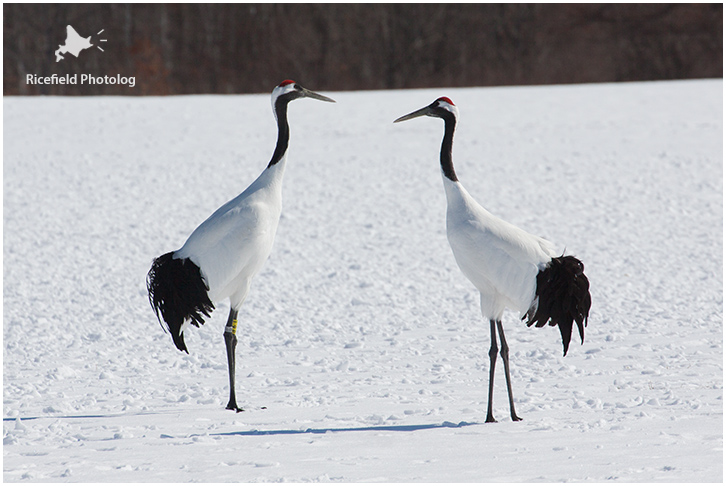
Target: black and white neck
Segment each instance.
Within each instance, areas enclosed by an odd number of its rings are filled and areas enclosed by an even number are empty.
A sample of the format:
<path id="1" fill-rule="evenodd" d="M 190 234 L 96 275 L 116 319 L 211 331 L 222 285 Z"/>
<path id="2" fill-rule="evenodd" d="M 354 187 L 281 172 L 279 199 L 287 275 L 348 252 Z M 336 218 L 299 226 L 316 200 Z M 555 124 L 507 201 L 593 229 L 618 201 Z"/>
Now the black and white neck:
<path id="1" fill-rule="evenodd" d="M 290 132 L 287 117 L 287 108 L 289 103 L 294 100 L 301 98 L 310 98 L 328 102 L 336 102 L 332 99 L 311 91 L 303 87 L 291 80 L 285 80 L 272 91 L 272 107 L 278 126 L 278 138 L 274 153 L 268 165 L 268 168 L 272 167 L 280 162 L 284 157 L 288 148 Z"/>
<path id="2" fill-rule="evenodd" d="M 272 97 L 272 106 L 278 127 L 278 136 L 275 150 L 269 163 L 268 168 L 273 166 L 282 160 L 288 148 L 290 132 L 287 116 L 287 111 L 289 102 L 302 96 L 299 90 L 295 90 L 295 82 L 287 80 L 283 82 L 273 90 Z"/>
<path id="3" fill-rule="evenodd" d="M 458 109 L 450 99 L 446 97 L 440 97 L 429 105 L 425 107 L 403 116 L 395 120 L 394 123 L 405 121 L 424 116 L 439 118 L 443 119 L 445 123 L 445 132 L 441 147 L 440 160 L 442 171 L 445 177 L 453 182 L 459 182 L 453 167 L 452 154 L 453 138 L 458 118 Z"/>
<path id="4" fill-rule="evenodd" d="M 458 115 L 458 110 L 451 100 L 447 98 L 440 98 L 434 102 L 440 105 L 433 109 L 437 116 L 443 119 L 445 124 L 445 129 L 441 147 L 440 158 L 441 169 L 445 177 L 454 182 L 458 181 L 454 168 L 452 156 L 453 138 L 456 126 Z"/>

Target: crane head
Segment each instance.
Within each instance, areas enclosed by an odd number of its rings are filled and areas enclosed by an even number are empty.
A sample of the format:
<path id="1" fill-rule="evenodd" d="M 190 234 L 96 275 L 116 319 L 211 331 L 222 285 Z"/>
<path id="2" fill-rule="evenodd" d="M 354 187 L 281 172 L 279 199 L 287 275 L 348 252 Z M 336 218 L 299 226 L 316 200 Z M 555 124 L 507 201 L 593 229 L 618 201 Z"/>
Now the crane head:
<path id="1" fill-rule="evenodd" d="M 278 99 L 287 103 L 293 100 L 306 97 L 328 102 L 336 102 L 332 99 L 314 92 L 307 89 L 292 80 L 285 80 L 276 87 L 275 88 L 272 93 L 272 104 L 274 108 Z"/>
<path id="2" fill-rule="evenodd" d="M 423 116 L 430 116 L 444 119 L 453 116 L 454 120 L 458 119 L 459 114 L 458 109 L 449 97 L 440 97 L 429 105 L 425 107 L 403 116 L 395 120 L 394 123 L 400 122 Z"/>

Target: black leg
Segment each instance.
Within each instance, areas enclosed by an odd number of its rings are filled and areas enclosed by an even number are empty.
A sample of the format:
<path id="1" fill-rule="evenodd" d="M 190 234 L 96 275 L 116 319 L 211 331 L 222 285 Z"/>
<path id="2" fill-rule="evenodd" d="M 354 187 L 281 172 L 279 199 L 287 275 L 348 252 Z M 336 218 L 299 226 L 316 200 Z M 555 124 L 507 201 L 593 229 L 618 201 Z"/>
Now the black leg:
<path id="1" fill-rule="evenodd" d="M 490 361 L 489 378 L 489 387 L 488 408 L 486 422 L 496 422 L 493 416 L 492 408 L 493 406 L 493 396 L 494 376 L 496 360 L 498 351 L 496 338 L 495 321 L 490 319 L 491 345 L 489 352 Z"/>
<path id="2" fill-rule="evenodd" d="M 497 321 L 497 325 L 499 333 L 501 345 L 501 355 L 503 360 L 506 380 L 507 388 L 509 399 L 511 419 L 515 421 L 523 420 L 517 416 L 515 411 L 513 397 L 509 367 L 508 346 L 505 337 L 501 321 Z"/>
<path id="3" fill-rule="evenodd" d="M 237 321 L 237 310 L 231 308 L 228 320 L 225 328 L 224 335 L 227 353 L 229 373 L 230 389 L 230 399 L 225 409 L 233 410 L 237 412 L 244 411 L 237 406 L 235 394 L 235 352 L 237 341 L 236 333 Z"/>

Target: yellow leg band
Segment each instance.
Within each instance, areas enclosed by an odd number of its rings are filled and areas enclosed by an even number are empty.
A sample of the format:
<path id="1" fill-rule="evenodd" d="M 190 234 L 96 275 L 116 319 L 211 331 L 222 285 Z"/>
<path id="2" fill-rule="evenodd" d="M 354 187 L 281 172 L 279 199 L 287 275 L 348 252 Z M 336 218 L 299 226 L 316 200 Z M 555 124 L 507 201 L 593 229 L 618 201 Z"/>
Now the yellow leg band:
<path id="1" fill-rule="evenodd" d="M 232 334 L 236 335 L 237 325 L 238 322 L 237 319 L 234 319 L 231 325 L 232 326 L 226 326 L 225 328 L 225 332 L 232 333 Z"/>

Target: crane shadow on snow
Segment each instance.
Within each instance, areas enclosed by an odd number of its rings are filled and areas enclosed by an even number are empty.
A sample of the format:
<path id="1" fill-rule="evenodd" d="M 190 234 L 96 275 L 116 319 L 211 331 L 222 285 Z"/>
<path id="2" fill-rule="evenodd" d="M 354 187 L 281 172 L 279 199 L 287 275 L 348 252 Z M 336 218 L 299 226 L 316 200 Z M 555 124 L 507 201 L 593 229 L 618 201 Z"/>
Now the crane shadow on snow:
<path id="1" fill-rule="evenodd" d="M 398 432 L 412 432 L 421 430 L 425 430 L 447 428 L 459 428 L 481 424 L 474 422 L 461 422 L 457 423 L 447 422 L 436 424 L 404 425 L 378 426 L 355 427 L 333 428 L 313 428 L 294 430 L 255 430 L 217 433 L 209 434 L 211 436 L 252 436 L 275 435 L 317 434 L 341 432 L 389 431 Z"/>
<path id="2" fill-rule="evenodd" d="M 336 433 L 343 432 L 411 432 L 436 429 L 454 429 L 482 424 L 478 422 L 463 422 L 455 423 L 446 421 L 442 423 L 432 424 L 389 425 L 354 427 L 340 427 L 297 429 L 265 430 L 252 430 L 212 433 L 203 435 L 216 436 L 265 436 Z M 31 420 L 48 419 L 54 420 L 61 419 L 101 419 L 127 417 L 131 415 L 137 416 L 144 415 L 161 415 L 165 412 L 141 412 L 132 414 L 102 414 L 68 415 L 33 416 L 19 417 L 4 417 L 2 422 L 27 421 Z M 162 439 L 176 438 L 172 435 L 161 434 Z M 197 436 L 200 434 L 193 434 L 189 437 Z"/>

